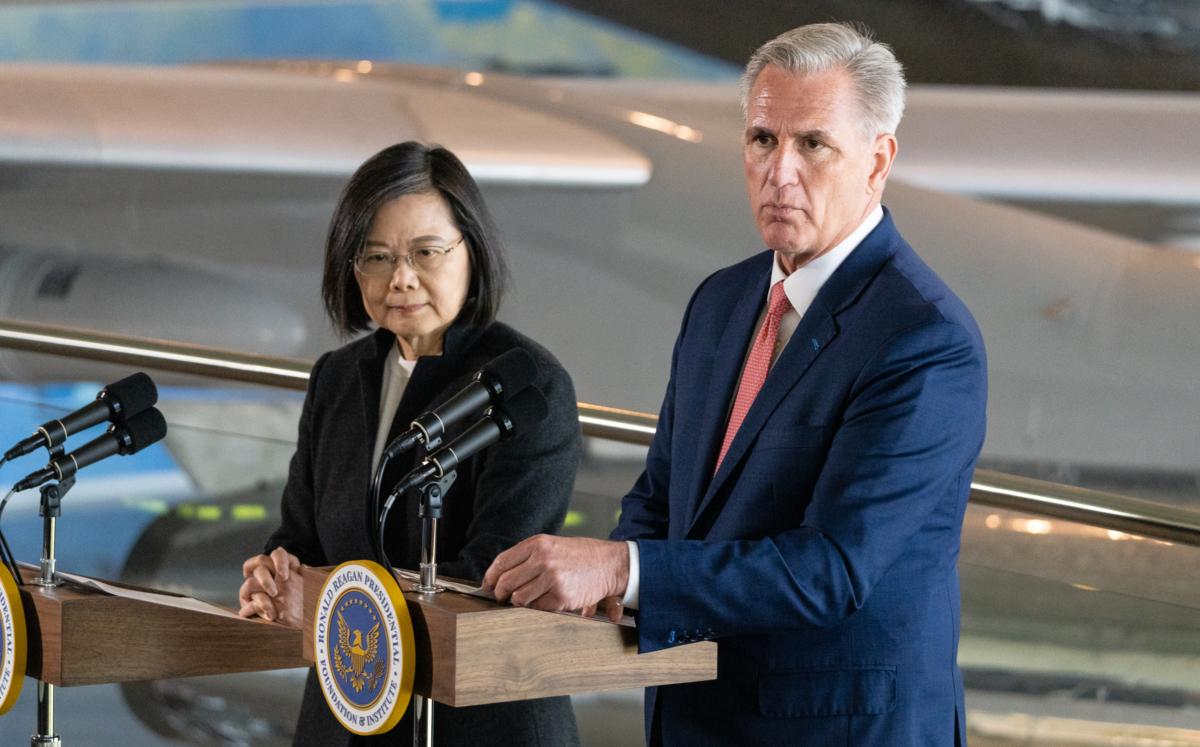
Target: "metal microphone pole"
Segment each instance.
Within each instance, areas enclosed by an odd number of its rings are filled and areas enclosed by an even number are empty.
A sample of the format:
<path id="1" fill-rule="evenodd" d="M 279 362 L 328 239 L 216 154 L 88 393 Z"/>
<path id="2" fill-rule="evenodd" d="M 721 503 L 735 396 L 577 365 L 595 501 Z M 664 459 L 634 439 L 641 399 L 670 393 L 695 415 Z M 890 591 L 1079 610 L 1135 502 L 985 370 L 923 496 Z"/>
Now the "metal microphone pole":
<path id="1" fill-rule="evenodd" d="M 431 595 L 442 592 L 445 588 L 437 584 L 437 526 L 443 512 L 443 497 L 457 477 L 457 472 L 452 470 L 436 480 L 430 480 L 420 487 L 421 500 L 419 507 L 419 516 L 422 522 L 420 561 L 420 582 L 413 590 L 419 593 Z M 433 747 L 434 727 L 434 700 L 414 694 L 413 747 Z"/>
<path id="2" fill-rule="evenodd" d="M 34 583 L 40 587 L 51 588 L 62 585 L 62 581 L 56 575 L 56 522 L 61 513 L 61 500 L 76 482 L 73 476 L 56 483 L 47 484 L 41 488 L 41 500 L 39 512 L 43 519 L 43 548 L 39 568 L 39 574 Z"/>
<path id="3" fill-rule="evenodd" d="M 34 580 L 34 584 L 44 590 L 59 586 L 63 583 L 56 573 L 56 522 L 61 513 L 61 500 L 76 482 L 73 476 L 56 483 L 47 484 L 41 488 L 41 502 L 39 512 L 43 518 L 43 547 L 38 576 Z M 61 747 L 61 739 L 54 731 L 54 709 L 55 689 L 53 685 L 43 681 L 38 681 L 37 698 L 37 731 L 31 738 L 31 747 Z"/>
<path id="4" fill-rule="evenodd" d="M 54 731 L 54 685 L 38 680 L 37 697 L 38 719 L 38 732 L 31 736 L 31 747 L 61 747 L 61 739 Z"/>
<path id="5" fill-rule="evenodd" d="M 419 516 L 422 521 L 420 564 L 420 584 L 413 589 L 422 594 L 430 594 L 442 592 L 445 588 L 437 584 L 437 529 L 439 520 L 443 513 L 443 497 L 456 479 L 457 473 L 452 470 L 436 480 L 430 480 L 420 487 L 421 499 L 419 507 Z"/>

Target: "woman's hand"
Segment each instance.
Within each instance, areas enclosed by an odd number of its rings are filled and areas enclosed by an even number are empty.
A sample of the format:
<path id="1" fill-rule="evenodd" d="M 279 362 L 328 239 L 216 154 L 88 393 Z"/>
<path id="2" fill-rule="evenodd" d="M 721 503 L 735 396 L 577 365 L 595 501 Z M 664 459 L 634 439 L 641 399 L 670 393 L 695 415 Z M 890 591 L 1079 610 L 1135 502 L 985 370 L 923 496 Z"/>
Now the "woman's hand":
<path id="1" fill-rule="evenodd" d="M 257 555 L 246 560 L 243 565 L 244 582 L 239 590 L 240 616 L 247 617 L 257 615 L 269 621 L 275 621 L 290 627 L 302 627 L 302 579 L 299 573 L 301 565 L 297 557 L 289 553 L 282 547 L 278 547 L 269 555 Z"/>

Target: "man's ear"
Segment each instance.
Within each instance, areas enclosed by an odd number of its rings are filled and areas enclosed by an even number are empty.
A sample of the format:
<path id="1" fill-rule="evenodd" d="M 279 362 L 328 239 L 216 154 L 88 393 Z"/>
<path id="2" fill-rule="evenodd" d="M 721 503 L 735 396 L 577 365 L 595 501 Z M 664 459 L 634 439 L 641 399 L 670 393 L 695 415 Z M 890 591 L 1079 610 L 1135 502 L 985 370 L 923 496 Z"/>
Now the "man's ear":
<path id="1" fill-rule="evenodd" d="M 893 133 L 885 133 L 876 136 L 873 146 L 873 155 L 872 170 L 868 179 L 868 191 L 875 193 L 882 191 L 895 159 L 898 148 L 898 141 Z"/>

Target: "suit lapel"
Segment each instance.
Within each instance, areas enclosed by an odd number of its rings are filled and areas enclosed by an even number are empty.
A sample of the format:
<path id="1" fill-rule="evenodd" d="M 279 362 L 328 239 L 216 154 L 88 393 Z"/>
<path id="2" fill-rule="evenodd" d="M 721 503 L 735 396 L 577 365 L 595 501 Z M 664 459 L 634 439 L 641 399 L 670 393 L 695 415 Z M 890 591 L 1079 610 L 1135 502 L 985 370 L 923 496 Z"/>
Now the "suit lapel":
<path id="1" fill-rule="evenodd" d="M 394 336 L 385 330 L 377 330 L 373 335 L 374 345 L 370 346 L 358 361 L 360 393 L 360 398 L 363 410 L 361 419 L 363 436 L 362 443 L 373 445 L 378 431 L 380 402 L 383 373 L 387 356 L 394 348 Z M 378 557 L 375 533 L 375 521 L 366 490 L 355 498 L 362 501 L 361 512 L 364 521 L 363 531 L 369 547 L 374 551 L 373 557 Z M 369 486 L 372 475 L 368 475 L 365 483 Z M 371 452 L 367 452 L 367 466 L 369 470 L 369 456 Z"/>
<path id="2" fill-rule="evenodd" d="M 368 442 L 373 444 L 378 429 L 381 387 L 386 355 L 394 346 L 394 337 L 383 330 L 376 330 L 372 336 L 374 344 L 367 347 L 358 361 L 360 396 L 362 407 L 362 423 L 363 431 L 367 436 Z"/>
<path id="3" fill-rule="evenodd" d="M 758 279 L 748 285 L 735 302 L 715 351 L 713 368 L 710 374 L 700 437 L 698 458 L 693 460 L 692 489 L 688 491 L 689 501 L 688 517 L 694 515 L 712 475 L 712 471 L 723 436 L 728 412 L 739 376 L 744 355 L 754 331 L 757 318 L 765 301 L 769 276 L 769 264 L 764 264 L 763 271 L 755 273 Z"/>
<path id="4" fill-rule="evenodd" d="M 733 441 L 717 473 L 707 482 L 717 452 L 709 436 L 710 428 L 723 435 L 729 402 L 748 345 L 758 307 L 765 302 L 767 275 L 751 284 L 758 300 L 749 329 L 734 339 L 730 333 L 733 320 L 721 340 L 713 383 L 705 416 L 703 447 L 707 458 L 699 461 L 705 471 L 693 484 L 687 531 L 683 535 L 688 536 L 706 512 L 718 509 L 713 499 L 746 455 L 750 446 L 768 419 L 839 332 L 835 316 L 855 301 L 902 242 L 885 207 L 884 219 L 850 254 L 820 290 L 770 372 Z M 725 409 L 713 412 L 714 402 L 719 401 Z M 731 366 L 733 371 L 730 382 L 723 378 Z M 714 392 L 719 382 L 728 387 Z M 713 395 L 724 392 L 723 399 Z"/>
<path id="5" fill-rule="evenodd" d="M 837 326 L 828 311 L 814 304 L 806 313 L 791 338 L 770 370 L 762 388 L 755 399 L 717 472 L 711 480 L 689 522 L 688 533 L 704 513 L 711 508 L 714 497 L 746 454 L 748 448 L 771 414 L 775 410 L 837 333 Z"/>

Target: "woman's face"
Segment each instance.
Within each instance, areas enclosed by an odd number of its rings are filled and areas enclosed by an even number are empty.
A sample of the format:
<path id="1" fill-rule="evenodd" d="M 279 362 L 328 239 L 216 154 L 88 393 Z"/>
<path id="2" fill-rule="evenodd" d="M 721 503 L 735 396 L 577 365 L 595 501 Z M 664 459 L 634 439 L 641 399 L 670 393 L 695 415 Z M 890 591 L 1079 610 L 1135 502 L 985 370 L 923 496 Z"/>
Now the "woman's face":
<path id="1" fill-rule="evenodd" d="M 373 321 L 396 335 L 404 358 L 411 360 L 422 355 L 441 354 L 445 331 L 463 308 L 469 288 L 471 268 L 468 248 L 453 220 L 448 204 L 439 193 L 421 193 L 401 196 L 383 204 L 373 217 L 355 273 L 366 312 Z M 383 273 L 364 272 L 363 267 L 384 267 Z M 399 258 L 390 272 L 385 268 L 390 258 Z M 416 260 L 414 268 L 403 258 L 407 255 Z M 437 257 L 446 247 L 453 247 L 443 256 Z"/>

